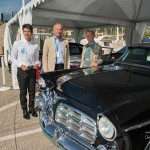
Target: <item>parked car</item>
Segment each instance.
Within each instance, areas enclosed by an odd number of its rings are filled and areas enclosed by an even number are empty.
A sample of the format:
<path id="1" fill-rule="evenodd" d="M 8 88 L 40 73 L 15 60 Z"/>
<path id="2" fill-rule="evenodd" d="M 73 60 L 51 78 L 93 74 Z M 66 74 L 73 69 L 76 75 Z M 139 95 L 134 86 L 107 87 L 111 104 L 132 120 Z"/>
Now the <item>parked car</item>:
<path id="1" fill-rule="evenodd" d="M 117 53 L 112 53 L 111 56 L 111 58 L 113 58 L 117 60 L 118 59 L 119 59 L 126 50 L 126 47 L 121 48 L 119 51 L 115 52 Z"/>
<path id="2" fill-rule="evenodd" d="M 117 59 L 119 59 L 126 50 L 126 47 L 124 47 L 118 51 L 114 53 L 113 50 L 113 48 L 110 48 L 110 50 L 109 54 L 107 54 L 103 55 L 104 59 L 103 57 L 103 65 L 106 65 L 114 63 Z"/>
<path id="3" fill-rule="evenodd" d="M 93 150 L 150 150 L 150 43 L 141 43 L 129 47 L 128 49 L 114 65 L 110 65 L 97 67 L 75 69 L 71 69 L 60 71 L 41 74 L 38 84 L 39 84 L 40 94 L 36 98 L 36 102 L 39 106 L 39 116 L 42 129 L 45 135 L 61 149 L 70 150 L 82 150 L 86 149 Z"/>
<path id="4" fill-rule="evenodd" d="M 83 45 L 76 43 L 69 43 L 70 55 L 70 67 L 73 68 L 79 68 L 80 67 L 81 59 L 82 56 L 81 56 L 83 48 Z"/>

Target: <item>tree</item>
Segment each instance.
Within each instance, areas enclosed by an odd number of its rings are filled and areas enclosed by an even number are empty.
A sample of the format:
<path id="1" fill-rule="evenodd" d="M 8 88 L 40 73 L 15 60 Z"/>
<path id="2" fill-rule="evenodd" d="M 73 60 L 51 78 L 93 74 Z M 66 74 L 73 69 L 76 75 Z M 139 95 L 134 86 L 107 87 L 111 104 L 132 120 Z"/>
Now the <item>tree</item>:
<path id="1" fill-rule="evenodd" d="M 150 30 L 148 29 L 146 29 L 144 36 L 144 38 L 150 38 Z"/>
<path id="2" fill-rule="evenodd" d="M 49 27 L 49 28 L 46 29 L 47 34 L 48 33 L 52 33 L 53 31 L 53 29 Z"/>

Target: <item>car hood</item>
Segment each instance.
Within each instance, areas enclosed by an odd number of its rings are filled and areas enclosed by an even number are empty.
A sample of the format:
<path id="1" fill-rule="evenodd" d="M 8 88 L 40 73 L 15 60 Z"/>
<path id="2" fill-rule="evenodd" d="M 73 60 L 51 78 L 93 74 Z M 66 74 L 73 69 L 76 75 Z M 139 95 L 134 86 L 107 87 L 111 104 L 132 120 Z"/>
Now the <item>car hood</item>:
<path id="1" fill-rule="evenodd" d="M 120 100 L 116 98 L 120 92 L 124 91 L 123 89 L 127 87 L 130 76 L 130 72 L 127 71 L 119 68 L 117 69 L 113 67 L 112 66 L 111 70 L 107 70 L 103 68 L 98 69 L 94 68 L 96 70 L 92 71 L 93 68 L 85 69 L 80 71 L 67 74 L 59 78 L 58 77 L 57 83 L 59 91 L 60 90 L 68 96 L 83 103 L 92 107 L 101 107 L 102 110 L 105 110 L 110 107 L 114 104 L 120 102 Z M 114 99 L 113 103 L 112 99 Z"/>
<path id="2" fill-rule="evenodd" d="M 150 107 L 150 103 L 148 103 L 148 98 L 143 99 L 143 103 L 141 100 L 143 95 L 150 95 L 149 84 L 150 86 L 150 80 L 149 76 L 134 72 L 126 68 L 117 66 L 104 66 L 106 67 L 94 68 L 89 68 L 80 70 L 76 70 L 72 72 L 64 73 L 57 77 L 57 81 L 56 82 L 57 86 L 57 90 L 62 91 L 60 92 L 64 94 L 71 99 L 76 102 L 72 103 L 74 107 L 78 108 L 96 119 L 97 114 L 100 113 L 108 114 L 108 112 L 114 113 L 117 117 L 121 124 L 122 123 L 129 122 L 130 120 L 144 110 L 147 112 Z M 93 109 L 93 114 L 90 113 Z"/>

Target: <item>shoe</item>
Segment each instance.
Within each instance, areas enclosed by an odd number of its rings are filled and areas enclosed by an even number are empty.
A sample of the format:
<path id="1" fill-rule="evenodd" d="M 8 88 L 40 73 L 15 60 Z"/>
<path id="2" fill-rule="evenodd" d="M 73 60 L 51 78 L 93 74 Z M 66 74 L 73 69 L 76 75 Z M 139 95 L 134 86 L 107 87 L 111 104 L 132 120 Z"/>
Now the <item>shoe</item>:
<path id="1" fill-rule="evenodd" d="M 23 118 L 28 119 L 30 119 L 30 116 L 27 110 L 23 110 Z"/>
<path id="2" fill-rule="evenodd" d="M 33 117 L 38 117 L 38 116 L 34 109 L 28 111 L 30 112 L 28 113 L 32 114 Z"/>

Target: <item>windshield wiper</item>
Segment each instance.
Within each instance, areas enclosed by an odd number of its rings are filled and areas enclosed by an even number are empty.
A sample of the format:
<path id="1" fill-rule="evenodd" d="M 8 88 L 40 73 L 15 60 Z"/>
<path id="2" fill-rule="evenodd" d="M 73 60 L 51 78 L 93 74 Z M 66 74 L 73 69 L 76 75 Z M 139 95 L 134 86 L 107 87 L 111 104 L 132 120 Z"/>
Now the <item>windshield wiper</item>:
<path id="1" fill-rule="evenodd" d="M 146 69 L 150 69 L 150 66 L 142 65 L 128 62 L 124 62 L 118 61 L 114 63 L 116 64 L 130 66 L 132 66 Z"/>

